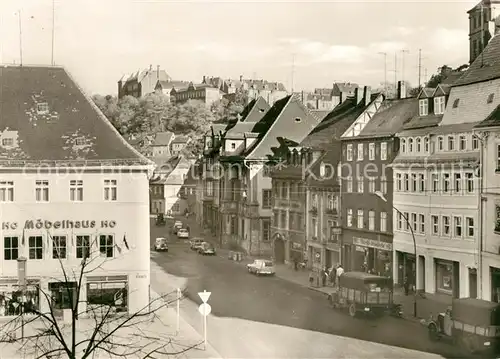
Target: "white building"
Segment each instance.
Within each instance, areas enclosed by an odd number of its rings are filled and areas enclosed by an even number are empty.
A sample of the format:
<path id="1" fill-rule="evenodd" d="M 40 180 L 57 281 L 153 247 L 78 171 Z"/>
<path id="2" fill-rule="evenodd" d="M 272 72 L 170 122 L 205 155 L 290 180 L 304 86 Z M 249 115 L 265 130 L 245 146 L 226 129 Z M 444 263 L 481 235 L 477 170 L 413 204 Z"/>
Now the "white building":
<path id="1" fill-rule="evenodd" d="M 53 297 L 52 308 L 63 309 L 70 305 L 66 291 L 59 290 L 62 286 L 76 287 L 77 277 L 64 282 L 63 269 L 68 273 L 78 272 L 86 256 L 91 256 L 86 262 L 96 269 L 84 275 L 80 307 L 87 303 L 112 305 L 117 310 L 135 312 L 147 306 L 149 301 L 149 244 L 149 240 L 148 181 L 151 164 L 123 139 L 64 69 L 51 67 L 4 67 L 0 68 L 0 194 L 1 239 L 0 284 L 0 315 L 12 315 L 12 302 L 19 299 L 19 283 L 23 278 L 18 271 L 18 258 L 26 257 L 27 301 L 45 313 L 50 305 L 41 292 Z"/>

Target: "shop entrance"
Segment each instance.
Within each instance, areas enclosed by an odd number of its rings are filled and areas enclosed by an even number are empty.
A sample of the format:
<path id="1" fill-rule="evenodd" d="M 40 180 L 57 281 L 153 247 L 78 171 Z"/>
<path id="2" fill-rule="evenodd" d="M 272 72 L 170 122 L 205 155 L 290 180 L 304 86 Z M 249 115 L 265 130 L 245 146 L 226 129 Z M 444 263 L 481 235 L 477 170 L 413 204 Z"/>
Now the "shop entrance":
<path id="1" fill-rule="evenodd" d="M 491 300 L 495 302 L 500 302 L 500 268 L 492 267 L 490 267 L 491 287 Z"/>
<path id="2" fill-rule="evenodd" d="M 54 311 L 55 315 L 62 316 L 64 309 L 69 309 L 73 308 L 77 300 L 76 296 L 77 292 L 77 282 L 50 282 L 49 285 L 49 289 L 51 296 L 51 306 Z"/>

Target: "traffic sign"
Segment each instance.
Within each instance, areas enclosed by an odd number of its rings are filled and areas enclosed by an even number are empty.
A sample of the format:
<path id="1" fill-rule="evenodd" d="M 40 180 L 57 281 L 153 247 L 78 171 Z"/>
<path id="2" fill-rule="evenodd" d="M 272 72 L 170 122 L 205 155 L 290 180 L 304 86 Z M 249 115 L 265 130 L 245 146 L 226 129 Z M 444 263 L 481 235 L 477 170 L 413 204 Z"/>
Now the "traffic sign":
<path id="1" fill-rule="evenodd" d="M 210 305 L 206 303 L 202 303 L 199 307 L 199 312 L 204 316 L 208 316 L 211 312 L 211 307 Z"/>
<path id="2" fill-rule="evenodd" d="M 199 292 L 198 294 L 203 303 L 206 303 L 208 300 L 211 294 L 211 292 L 207 292 L 205 289 L 203 292 Z"/>

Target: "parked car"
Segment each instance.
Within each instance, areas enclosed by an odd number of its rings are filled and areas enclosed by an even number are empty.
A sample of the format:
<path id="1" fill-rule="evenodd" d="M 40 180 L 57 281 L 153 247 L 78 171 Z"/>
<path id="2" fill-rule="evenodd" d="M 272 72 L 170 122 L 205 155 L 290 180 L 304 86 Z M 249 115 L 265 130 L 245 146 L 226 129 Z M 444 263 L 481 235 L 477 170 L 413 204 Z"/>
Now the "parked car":
<path id="1" fill-rule="evenodd" d="M 190 248 L 193 250 L 198 250 L 203 243 L 204 243 L 204 240 L 200 238 L 193 238 L 190 242 Z"/>
<path id="2" fill-rule="evenodd" d="M 181 221 L 177 220 L 177 222 L 176 220 L 173 226 L 173 233 L 176 234 L 177 234 L 178 230 L 181 229 L 182 229 L 183 225 Z"/>
<path id="3" fill-rule="evenodd" d="M 257 259 L 252 263 L 247 265 L 248 272 L 253 274 L 260 275 L 273 275 L 275 274 L 275 270 L 274 263 L 270 260 L 261 259 Z"/>
<path id="4" fill-rule="evenodd" d="M 198 249 L 198 253 L 204 255 L 216 255 L 216 251 L 214 246 L 211 244 L 207 242 L 203 242 L 199 245 Z"/>
<path id="5" fill-rule="evenodd" d="M 159 252 L 163 251 L 164 252 L 168 252 L 168 242 L 166 238 L 160 237 L 156 239 L 154 247 L 154 250 Z"/>
<path id="6" fill-rule="evenodd" d="M 177 233 L 177 237 L 180 238 L 189 238 L 189 231 L 187 229 L 183 228 L 179 229 L 178 229 Z"/>

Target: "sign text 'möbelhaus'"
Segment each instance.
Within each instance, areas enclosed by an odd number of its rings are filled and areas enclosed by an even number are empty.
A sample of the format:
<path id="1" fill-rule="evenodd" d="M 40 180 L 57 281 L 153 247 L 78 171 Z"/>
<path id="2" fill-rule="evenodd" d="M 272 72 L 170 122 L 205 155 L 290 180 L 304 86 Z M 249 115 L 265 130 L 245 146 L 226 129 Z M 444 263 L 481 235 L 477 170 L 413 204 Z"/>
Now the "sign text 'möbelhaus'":
<path id="1" fill-rule="evenodd" d="M 2 230 L 11 230 L 24 229 L 28 230 L 37 229 L 77 229 L 84 228 L 82 229 L 93 228 L 114 228 L 116 225 L 116 221 L 112 220 L 103 220 L 99 221 L 93 220 L 70 220 L 52 221 L 46 220 L 39 219 L 35 220 L 26 220 L 24 223 L 24 227 L 21 227 L 18 222 L 2 222 Z"/>

